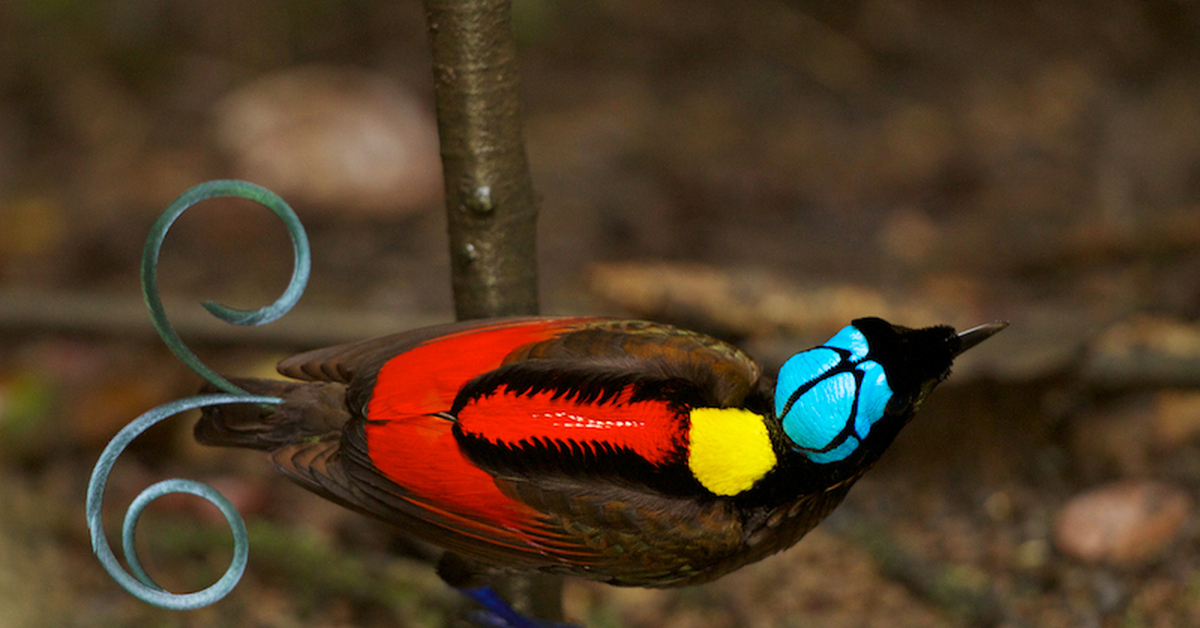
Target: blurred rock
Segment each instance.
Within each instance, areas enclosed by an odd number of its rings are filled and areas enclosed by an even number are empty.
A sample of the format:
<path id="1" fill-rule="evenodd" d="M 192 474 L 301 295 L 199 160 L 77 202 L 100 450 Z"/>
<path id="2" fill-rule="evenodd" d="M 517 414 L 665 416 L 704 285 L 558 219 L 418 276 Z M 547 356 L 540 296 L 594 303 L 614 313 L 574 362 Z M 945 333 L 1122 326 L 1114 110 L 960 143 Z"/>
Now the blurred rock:
<path id="1" fill-rule="evenodd" d="M 797 546 L 742 569 L 718 581 L 693 588 L 657 590 L 608 586 L 600 583 L 570 579 L 565 590 L 565 604 L 568 617 L 616 616 L 609 624 L 633 628 L 723 628 L 737 626 L 775 627 L 784 626 L 853 626 L 898 628 L 907 627 L 940 628 L 955 625 L 944 612 L 939 612 L 937 605 L 884 573 L 865 548 L 830 533 L 825 527 L 811 531 Z M 604 625 L 599 621 L 590 621 L 588 625 Z"/>
<path id="2" fill-rule="evenodd" d="M 1200 392 L 1188 390 L 1167 390 L 1156 394 L 1153 409 L 1153 443 L 1163 448 L 1172 448 L 1182 446 L 1200 438 Z"/>
<path id="3" fill-rule="evenodd" d="M 216 107 L 217 144 L 233 158 L 238 176 L 261 184 L 290 201 L 332 211 L 365 214 L 392 214 L 417 211 L 433 206 L 442 194 L 440 154 L 435 119 L 415 95 L 385 76 L 350 67 L 316 66 L 294 69 L 260 78 L 225 97 Z"/>
<path id="4" fill-rule="evenodd" d="M 843 284 L 802 286 L 778 279 L 767 272 L 753 269 L 730 270 L 699 264 L 683 264 L 663 262 L 594 265 L 591 270 L 590 286 L 596 293 L 639 316 L 680 323 L 740 336 L 753 336 L 781 332 L 803 337 L 827 335 L 836 331 L 853 319 L 865 316 L 879 316 L 893 321 L 917 324 L 944 319 L 936 311 L 917 302 L 897 302 L 870 288 Z"/>
<path id="5" fill-rule="evenodd" d="M 1083 377 L 1094 383 L 1115 386 L 1146 385 L 1173 385 L 1180 386 L 1200 384 L 1200 325 L 1179 319 L 1143 314 L 1127 319 L 1109 327 L 1091 345 L 1083 366 Z"/>
<path id="6" fill-rule="evenodd" d="M 1060 510 L 1055 521 L 1054 538 L 1056 547 L 1065 554 L 1088 563 L 1103 563 L 1120 567 L 1133 568 L 1148 564 L 1161 555 L 1164 550 L 1178 539 L 1192 509 L 1192 500 L 1183 490 L 1173 485 L 1151 481 L 1124 481 L 1107 485 L 1075 496 Z"/>
<path id="7" fill-rule="evenodd" d="M 1130 394 L 1103 408 L 1083 413 L 1073 417 L 1067 427 L 1071 459 L 1076 466 L 1076 470 L 1085 481 L 1098 481 L 1102 478 L 1142 476 L 1150 472 L 1153 465 L 1151 442 L 1153 438 L 1151 416 L 1154 400 L 1151 394 Z"/>
<path id="8" fill-rule="evenodd" d="M 1170 469 L 1186 474 L 1196 466 L 1197 448 L 1200 444 L 1200 392 L 1168 389 L 1159 391 L 1129 393 L 1098 408 L 1072 417 L 1067 427 L 1068 440 L 1071 450 L 1071 458 L 1079 475 L 1087 481 L 1097 481 L 1102 478 L 1147 476 L 1157 470 Z"/>
<path id="9" fill-rule="evenodd" d="M 905 206 L 891 211 L 882 222 L 878 235 L 881 253 L 887 257 L 890 263 L 902 265 L 905 269 L 918 268 L 926 264 L 939 243 L 941 235 L 938 225 L 924 212 L 918 208 Z"/>
<path id="10" fill-rule="evenodd" d="M 964 328 L 990 319 L 983 313 L 984 291 L 966 275 L 934 276 L 921 287 L 903 295 L 888 294 L 862 285 L 828 282 L 809 284 L 788 281 L 760 268 L 723 268 L 695 263 L 653 262 L 592 264 L 589 276 L 589 289 L 635 316 L 690 328 L 737 341 L 769 369 L 778 366 L 799 347 L 819 343 L 856 318 L 877 316 L 901 325 L 920 326 L 949 323 Z M 1007 332 L 986 352 L 970 352 L 955 362 L 955 382 L 983 376 L 1026 377 L 1044 373 L 1049 362 L 1023 359 L 1024 354 L 1043 348 L 1045 342 L 1013 344 Z"/>

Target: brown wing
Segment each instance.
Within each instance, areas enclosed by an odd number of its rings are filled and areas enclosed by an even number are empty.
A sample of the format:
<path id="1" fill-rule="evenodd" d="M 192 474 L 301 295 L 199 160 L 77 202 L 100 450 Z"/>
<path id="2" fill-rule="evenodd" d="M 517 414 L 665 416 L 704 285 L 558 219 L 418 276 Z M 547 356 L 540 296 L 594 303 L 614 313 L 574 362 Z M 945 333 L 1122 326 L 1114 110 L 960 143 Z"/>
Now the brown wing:
<path id="1" fill-rule="evenodd" d="M 732 345 L 705 335 L 653 322 L 622 320 L 599 320 L 580 329 L 523 347 L 508 356 L 506 364 L 544 360 L 570 364 L 571 368 L 601 372 L 621 372 L 638 379 L 649 380 L 674 379 L 691 384 L 696 390 L 703 391 L 707 401 L 716 407 L 739 406 L 757 386 L 762 370 L 756 361 Z"/>
<path id="2" fill-rule="evenodd" d="M 548 523 L 568 536 L 575 545 L 570 568 L 551 570 L 625 586 L 665 587 L 692 584 L 713 579 L 728 571 L 714 571 L 715 567 L 733 560 L 741 550 L 746 538 L 742 517 L 728 500 L 699 500 L 649 493 L 644 488 L 608 482 L 582 481 L 578 478 L 558 475 L 535 477 L 498 477 L 497 484 L 506 494 L 545 513 Z"/>
<path id="3" fill-rule="evenodd" d="M 668 496 L 618 479 L 569 477 L 554 472 L 498 477 L 465 458 L 452 433 L 453 418 L 443 415 L 466 382 L 501 366 L 532 363 L 568 365 L 572 368 L 686 382 L 719 405 L 739 405 L 757 385 L 759 366 L 738 350 L 705 336 L 650 323 L 588 319 L 509 319 L 450 324 L 302 354 L 279 364 L 279 372 L 323 387 L 345 385 L 344 424 L 339 438 L 309 437 L 268 447 L 278 468 L 300 484 L 347 506 L 394 523 L 438 545 L 488 564 L 558 571 L 629 584 L 682 581 L 716 557 L 732 555 L 744 539 L 740 521 L 729 503 Z M 304 416 L 307 406 L 287 408 L 280 415 Z"/>
<path id="4" fill-rule="evenodd" d="M 379 370 L 388 360 L 417 346 L 437 339 L 457 337 L 482 329 L 517 326 L 546 320 L 535 317 L 515 317 L 498 319 L 485 319 L 442 324 L 398 333 L 363 341 L 308 351 L 283 360 L 277 366 L 278 372 L 288 377 L 305 381 L 317 381 L 338 382 L 346 384 L 354 383 L 360 388 L 366 383 L 373 383 Z"/>

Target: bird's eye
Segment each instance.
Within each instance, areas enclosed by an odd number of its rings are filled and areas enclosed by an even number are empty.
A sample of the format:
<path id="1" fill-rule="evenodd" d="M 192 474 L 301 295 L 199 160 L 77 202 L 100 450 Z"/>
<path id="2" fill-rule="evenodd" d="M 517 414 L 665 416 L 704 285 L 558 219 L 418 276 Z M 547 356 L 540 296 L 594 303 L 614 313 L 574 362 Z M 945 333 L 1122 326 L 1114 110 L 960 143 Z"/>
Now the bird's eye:
<path id="1" fill-rule="evenodd" d="M 867 436 L 875 423 L 882 417 L 893 394 L 882 366 L 877 361 L 866 359 L 869 352 L 868 341 L 859 330 L 848 325 L 824 345 L 795 355 L 781 367 L 776 390 L 776 410 L 784 431 L 795 447 L 815 463 L 837 462 L 850 456 Z"/>

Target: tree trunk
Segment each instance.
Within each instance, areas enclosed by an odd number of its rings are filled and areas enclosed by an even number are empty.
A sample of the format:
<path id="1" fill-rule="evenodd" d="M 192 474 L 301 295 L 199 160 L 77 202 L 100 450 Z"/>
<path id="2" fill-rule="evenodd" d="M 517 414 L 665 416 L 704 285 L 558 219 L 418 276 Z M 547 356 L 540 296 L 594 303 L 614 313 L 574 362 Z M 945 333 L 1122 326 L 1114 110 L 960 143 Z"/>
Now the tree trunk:
<path id="1" fill-rule="evenodd" d="M 458 319 L 534 314 L 538 312 L 535 230 L 537 209 L 523 141 L 516 49 L 512 36 L 510 2 L 506 0 L 425 0 L 432 50 L 437 115 L 443 164 L 456 314 Z"/>
<path id="2" fill-rule="evenodd" d="M 443 165 L 456 317 L 460 319 L 538 314 L 536 243 L 536 202 L 524 146 L 515 45 L 512 35 L 510 0 L 424 0 L 432 51 L 437 116 Z M 553 575 L 514 577 L 493 585 L 522 613 L 540 620 L 562 620 L 562 579 Z"/>

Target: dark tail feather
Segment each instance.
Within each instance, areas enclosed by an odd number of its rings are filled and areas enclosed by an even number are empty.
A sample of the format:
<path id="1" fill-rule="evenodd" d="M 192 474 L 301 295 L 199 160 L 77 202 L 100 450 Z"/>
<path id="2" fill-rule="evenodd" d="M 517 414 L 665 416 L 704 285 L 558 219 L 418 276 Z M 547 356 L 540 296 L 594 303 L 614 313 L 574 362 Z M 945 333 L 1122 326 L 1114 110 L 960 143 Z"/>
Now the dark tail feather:
<path id="1" fill-rule="evenodd" d="M 228 404 L 204 408 L 194 430 L 196 440 L 205 445 L 248 448 L 272 451 L 288 445 L 339 437 L 343 425 L 350 415 L 345 405 L 345 385 L 336 383 L 302 382 L 260 379 L 244 379 L 232 378 L 232 382 L 252 394 L 279 397 L 285 401 L 281 404 Z M 218 392 L 215 388 L 206 385 L 202 393 Z"/>

